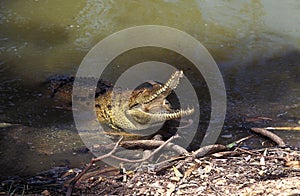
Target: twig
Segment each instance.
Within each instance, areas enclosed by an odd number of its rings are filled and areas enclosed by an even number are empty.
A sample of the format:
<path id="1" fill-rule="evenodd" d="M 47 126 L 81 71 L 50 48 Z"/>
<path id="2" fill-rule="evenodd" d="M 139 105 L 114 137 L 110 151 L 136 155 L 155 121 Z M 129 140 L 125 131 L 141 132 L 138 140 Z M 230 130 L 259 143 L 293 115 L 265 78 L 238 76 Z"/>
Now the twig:
<path id="1" fill-rule="evenodd" d="M 112 154 L 115 153 L 123 137 L 120 138 L 116 144 L 115 144 L 113 149 L 108 153 L 104 155 L 92 159 L 89 164 L 85 167 L 83 171 L 71 181 L 67 191 L 67 196 L 71 196 L 73 188 L 80 178 L 92 167 L 94 163 L 102 160 L 106 158 L 113 158 L 122 162 L 133 163 L 143 162 L 144 161 L 150 158 L 168 144 L 168 143 L 177 138 L 179 138 L 179 135 L 175 135 L 164 142 L 156 149 L 153 152 L 146 156 L 141 159 L 133 160 L 128 159 L 115 156 L 115 155 Z"/>
<path id="2" fill-rule="evenodd" d="M 173 136 L 166 141 L 151 153 L 143 158 L 142 159 L 132 160 L 124 158 L 119 157 L 112 155 L 110 155 L 110 157 L 123 162 L 131 163 L 135 163 L 142 162 L 150 158 L 164 147 L 170 142 L 175 139 L 180 137 L 178 136 L 180 135 L 176 135 L 174 136 Z M 106 156 L 105 158 L 107 158 Z"/>
<path id="3" fill-rule="evenodd" d="M 262 156 L 269 159 L 275 159 L 287 161 L 289 160 L 285 157 L 272 156 L 268 156 L 262 155 L 259 153 L 255 153 L 252 151 L 247 150 L 242 148 L 237 148 L 235 149 L 245 153 L 255 156 Z"/>
<path id="4" fill-rule="evenodd" d="M 216 187 L 215 187 L 210 183 L 208 183 L 209 187 L 214 191 L 215 191 L 216 195 L 221 196 L 222 194 L 218 191 Z"/>
<path id="5" fill-rule="evenodd" d="M 268 127 L 264 129 L 271 130 L 276 130 L 291 131 L 300 131 L 300 127 Z"/>
<path id="6" fill-rule="evenodd" d="M 156 148 L 164 144 L 165 143 L 164 141 L 152 140 L 134 140 L 132 141 L 121 141 L 119 145 L 119 146 L 123 147 L 127 149 L 143 149 L 147 150 Z M 188 153 L 188 151 L 184 148 L 180 146 L 170 142 L 164 147 L 166 147 L 173 150 L 182 155 Z M 97 149 L 100 148 L 103 150 L 107 148 L 109 148 L 109 146 L 99 146 L 101 147 L 97 147 Z"/>
<path id="7" fill-rule="evenodd" d="M 257 156 L 261 155 L 259 153 L 255 153 L 251 151 L 241 148 L 237 148 L 235 149 L 245 153 L 256 156 Z"/>
<path id="8" fill-rule="evenodd" d="M 229 149 L 225 146 L 220 144 L 213 144 L 215 145 L 210 145 L 202 147 L 195 151 L 191 153 L 187 154 L 185 154 L 185 158 L 181 164 L 176 166 L 176 168 L 180 168 L 185 164 L 192 161 L 196 158 L 200 158 L 208 154 L 214 153 L 217 152 Z M 167 167 L 168 166 L 173 166 L 167 163 L 163 166 Z M 171 162 L 170 160 L 169 162 Z"/>
<path id="9" fill-rule="evenodd" d="M 155 171 L 158 172 L 173 165 L 172 162 L 182 159 L 185 159 L 182 164 L 184 165 L 184 164 L 193 160 L 193 159 L 202 157 L 208 154 L 214 153 L 220 151 L 229 149 L 226 146 L 218 144 L 213 144 L 215 145 L 210 145 L 202 147 L 192 153 L 187 153 L 183 156 L 172 158 L 162 162 L 155 165 Z"/>
<path id="10" fill-rule="evenodd" d="M 275 134 L 271 132 L 266 129 L 262 128 L 251 128 L 251 129 L 253 132 L 258 133 L 262 135 L 267 137 L 276 143 L 279 147 L 283 147 L 286 146 L 285 142 L 278 136 Z"/>
<path id="11" fill-rule="evenodd" d="M 99 170 L 99 168 L 95 168 L 97 169 L 93 171 L 91 171 L 83 175 L 80 179 L 80 180 L 84 180 L 88 179 L 93 176 L 97 176 L 102 175 L 106 173 L 112 172 L 116 172 L 120 171 L 120 168 L 112 167 L 108 168 L 106 168 Z"/>
<path id="12" fill-rule="evenodd" d="M 251 135 L 240 139 L 234 142 L 238 144 L 253 137 L 253 135 Z"/>
<path id="13" fill-rule="evenodd" d="M 238 145 L 236 144 L 238 144 L 253 137 L 253 135 L 249 135 L 251 136 L 248 136 L 238 140 L 226 145 L 227 148 L 230 149 L 236 146 Z"/>
<path id="14" fill-rule="evenodd" d="M 187 155 L 183 155 L 185 156 L 182 156 L 171 158 L 167 160 L 163 161 L 153 165 L 150 166 L 153 167 L 153 171 L 158 172 L 159 172 L 174 165 L 174 162 L 177 161 L 184 159 L 187 159 Z M 147 167 L 148 169 L 148 166 Z"/>
<path id="15" fill-rule="evenodd" d="M 200 148 L 191 154 L 196 158 L 199 158 L 204 156 L 208 154 L 208 153 L 212 153 L 224 150 L 228 149 L 227 148 L 226 146 L 219 144 L 215 144 L 206 146 Z"/>
<path id="16" fill-rule="evenodd" d="M 106 154 L 96 158 L 92 158 L 89 164 L 85 167 L 83 171 L 79 174 L 71 181 L 66 194 L 67 196 L 71 196 L 72 192 L 72 190 L 77 181 L 92 167 L 94 163 L 108 157 L 112 156 L 112 155 L 116 150 L 119 144 L 123 138 L 122 136 L 116 143 L 114 147 L 110 152 Z"/>

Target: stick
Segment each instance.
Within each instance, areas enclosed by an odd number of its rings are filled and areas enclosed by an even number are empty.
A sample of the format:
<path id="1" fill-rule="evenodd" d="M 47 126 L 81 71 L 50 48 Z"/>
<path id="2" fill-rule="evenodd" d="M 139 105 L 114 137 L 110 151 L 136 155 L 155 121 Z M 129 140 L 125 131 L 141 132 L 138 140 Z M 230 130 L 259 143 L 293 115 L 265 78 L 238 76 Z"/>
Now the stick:
<path id="1" fill-rule="evenodd" d="M 142 159 L 132 160 L 115 156 L 115 155 L 112 154 L 115 153 L 123 137 L 121 137 L 110 152 L 104 155 L 92 159 L 89 164 L 85 167 L 83 171 L 71 181 L 66 194 L 67 196 L 71 196 L 73 188 L 80 178 L 92 167 L 94 163 L 102 160 L 103 159 L 108 158 L 110 157 L 123 162 L 134 163 L 142 162 L 150 158 L 168 144 L 168 143 L 177 138 L 179 138 L 179 135 L 174 135 L 176 136 L 171 137 L 151 153 L 143 158 Z"/>
<path id="2" fill-rule="evenodd" d="M 283 147 L 286 146 L 285 142 L 278 136 L 275 134 L 271 132 L 266 129 L 262 128 L 251 128 L 251 132 L 252 131 L 256 133 L 258 133 L 270 139 L 276 143 L 279 147 Z"/>
<path id="3" fill-rule="evenodd" d="M 119 145 L 119 146 L 123 147 L 127 149 L 143 149 L 148 150 L 156 148 L 164 144 L 165 143 L 164 141 L 152 140 L 134 140 L 132 141 L 121 141 Z M 187 154 L 188 153 L 186 149 L 180 146 L 170 142 L 166 144 L 165 147 L 175 151 L 181 155 L 183 154 Z M 107 149 L 112 146 L 109 146 L 111 145 L 105 146 L 104 145 L 93 149 L 96 150 L 100 148 L 102 150 Z"/>
<path id="4" fill-rule="evenodd" d="M 264 129 L 271 130 L 276 130 L 291 131 L 300 131 L 300 127 L 268 127 Z"/>
<path id="5" fill-rule="evenodd" d="M 230 149 L 236 146 L 240 143 L 253 137 L 253 135 L 249 135 L 251 136 L 248 136 L 238 140 L 226 145 L 227 148 Z"/>
<path id="6" fill-rule="evenodd" d="M 191 154 L 195 157 L 198 158 L 199 158 L 204 156 L 210 153 L 218 152 L 219 151 L 226 150 L 227 148 L 226 146 L 219 144 L 215 144 L 206 146 L 200 148 Z"/>
<path id="7" fill-rule="evenodd" d="M 179 137 L 179 135 L 174 135 L 176 136 L 173 136 L 166 141 L 160 146 L 152 152 L 152 153 L 145 157 L 141 159 L 133 160 L 128 159 L 119 157 L 112 155 L 109 156 L 117 160 L 124 162 L 131 163 L 135 163 L 142 162 L 150 158 L 164 147 L 171 141 Z M 105 158 L 107 158 L 106 156 Z"/>
<path id="8" fill-rule="evenodd" d="M 79 174 L 70 182 L 70 186 L 69 186 L 66 194 L 67 196 L 71 196 L 72 192 L 72 190 L 77 181 L 92 167 L 94 163 L 108 157 L 112 156 L 112 155 L 116 150 L 119 144 L 123 138 L 122 136 L 115 145 L 113 149 L 108 153 L 99 157 L 95 158 L 92 158 L 89 164 L 85 167 L 83 171 Z"/>

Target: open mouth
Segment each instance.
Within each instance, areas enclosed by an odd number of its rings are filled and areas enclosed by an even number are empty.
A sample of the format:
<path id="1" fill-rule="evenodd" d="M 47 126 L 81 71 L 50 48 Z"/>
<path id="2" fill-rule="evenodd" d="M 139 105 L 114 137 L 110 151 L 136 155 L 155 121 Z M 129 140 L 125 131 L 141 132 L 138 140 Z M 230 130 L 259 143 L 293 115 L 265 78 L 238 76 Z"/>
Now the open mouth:
<path id="1" fill-rule="evenodd" d="M 178 86 L 180 78 L 184 77 L 183 76 L 183 71 L 176 71 L 164 85 L 159 84 L 155 83 L 151 89 L 142 89 L 139 91 L 133 91 L 132 97 L 135 97 L 135 101 L 130 104 L 127 113 L 132 119 L 140 124 L 153 124 L 190 115 L 194 113 L 194 108 L 190 108 L 177 110 L 172 109 L 171 105 L 166 98 L 167 98 L 170 93 Z"/>
<path id="2" fill-rule="evenodd" d="M 167 99 L 171 92 L 176 88 L 179 83 L 179 79 L 183 77 L 183 71 L 175 71 L 165 84 L 154 83 L 150 88 L 141 88 L 131 91 L 116 92 L 110 91 L 107 93 L 96 98 L 96 110 L 99 122 L 108 123 L 113 128 L 127 130 L 141 130 L 156 126 L 168 120 L 175 119 L 190 115 L 194 113 L 194 108 L 180 109 L 176 110 L 172 108 Z"/>

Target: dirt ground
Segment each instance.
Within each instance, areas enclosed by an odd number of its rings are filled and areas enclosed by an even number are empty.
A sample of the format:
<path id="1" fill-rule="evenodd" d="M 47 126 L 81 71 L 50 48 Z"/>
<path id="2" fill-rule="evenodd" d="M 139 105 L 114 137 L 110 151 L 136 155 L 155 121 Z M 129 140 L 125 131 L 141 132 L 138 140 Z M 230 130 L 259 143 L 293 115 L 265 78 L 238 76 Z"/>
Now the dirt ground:
<path id="1" fill-rule="evenodd" d="M 88 194 L 91 193 L 113 195 L 300 195 L 300 152 L 287 149 L 278 149 L 268 149 L 253 151 L 242 151 L 238 150 L 234 152 L 217 153 L 207 157 L 197 159 L 187 158 L 176 162 L 172 167 L 159 171 L 140 171 L 135 173 L 128 178 L 126 182 L 122 182 L 124 177 L 109 180 L 101 179 L 99 183 L 90 188 L 80 188 L 75 190 Z"/>
<path id="2" fill-rule="evenodd" d="M 76 184 L 72 191 L 72 195 L 248 195 L 300 195 L 300 151 L 296 149 L 284 148 L 268 148 L 256 150 L 248 150 L 237 148 L 233 151 L 227 151 L 219 152 L 200 158 L 195 158 L 191 156 L 173 158 L 170 165 L 145 165 L 133 171 L 126 171 L 120 172 L 120 168 L 93 169 L 82 177 Z M 61 167 L 30 177 L 7 180 L 2 182 L 0 192 L 3 195 L 12 195 L 16 193 L 26 195 L 65 195 L 67 190 L 68 185 L 72 176 L 81 171 L 80 169 L 72 169 Z"/>

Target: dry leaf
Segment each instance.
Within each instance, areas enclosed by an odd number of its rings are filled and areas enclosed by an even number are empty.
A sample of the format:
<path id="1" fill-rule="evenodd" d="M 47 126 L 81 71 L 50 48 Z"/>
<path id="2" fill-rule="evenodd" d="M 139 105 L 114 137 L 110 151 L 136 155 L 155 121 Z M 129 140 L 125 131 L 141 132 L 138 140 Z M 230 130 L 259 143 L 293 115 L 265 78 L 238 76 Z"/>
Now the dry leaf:
<path id="1" fill-rule="evenodd" d="M 172 181 L 179 182 L 181 178 L 174 176 L 172 177 L 170 177 L 171 182 Z"/>
<path id="2" fill-rule="evenodd" d="M 266 173 L 262 170 L 261 170 L 257 173 L 261 176 L 262 176 Z"/>
<path id="3" fill-rule="evenodd" d="M 267 149 L 265 149 L 263 155 L 263 156 L 267 156 Z"/>
<path id="4" fill-rule="evenodd" d="M 169 196 L 174 192 L 176 187 L 175 184 L 171 183 L 170 182 L 167 186 L 168 190 L 167 188 L 167 192 L 166 195 Z"/>
<path id="5" fill-rule="evenodd" d="M 237 153 L 233 151 L 225 151 L 223 152 L 219 152 L 211 154 L 211 156 L 218 158 L 230 155 Z"/>
<path id="6" fill-rule="evenodd" d="M 208 166 L 205 166 L 204 170 L 204 174 L 205 172 L 207 174 L 211 172 L 212 168 L 210 165 L 206 165 Z"/>
<path id="7" fill-rule="evenodd" d="M 41 194 L 41 195 L 46 196 L 50 196 L 51 195 L 49 191 L 48 190 L 44 190 Z"/>
<path id="8" fill-rule="evenodd" d="M 290 161 L 286 162 L 285 166 L 295 168 L 300 168 L 300 161 Z"/>
<path id="9" fill-rule="evenodd" d="M 200 164 L 197 164 L 190 166 L 186 172 L 184 174 L 184 178 L 186 178 L 191 175 L 191 173 L 197 169 L 198 169 L 199 165 Z"/>
<path id="10" fill-rule="evenodd" d="M 247 162 L 251 159 L 251 155 L 247 155 L 249 156 L 244 157 L 245 161 L 247 161 Z"/>
<path id="11" fill-rule="evenodd" d="M 173 170 L 175 174 L 176 177 L 182 178 L 183 176 L 179 170 L 175 167 L 173 165 Z"/>
<path id="12" fill-rule="evenodd" d="M 265 166 L 266 165 L 264 156 L 263 155 L 260 159 L 260 165 Z"/>
<path id="13" fill-rule="evenodd" d="M 226 185 L 227 181 L 228 180 L 222 178 L 217 180 L 213 183 L 217 186 L 221 186 Z"/>

